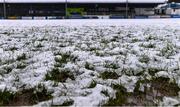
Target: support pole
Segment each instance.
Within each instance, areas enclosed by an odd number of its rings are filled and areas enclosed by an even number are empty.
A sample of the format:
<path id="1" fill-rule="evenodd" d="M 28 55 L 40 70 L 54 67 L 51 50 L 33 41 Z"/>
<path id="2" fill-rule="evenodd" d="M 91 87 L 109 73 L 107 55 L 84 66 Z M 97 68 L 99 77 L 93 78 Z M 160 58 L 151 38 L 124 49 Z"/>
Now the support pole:
<path id="1" fill-rule="evenodd" d="M 3 2 L 3 11 L 4 19 L 8 18 L 7 17 L 6 12 L 6 4 L 5 0 Z"/>
<path id="2" fill-rule="evenodd" d="M 128 18 L 128 0 L 126 0 L 126 18 Z"/>
<path id="3" fill-rule="evenodd" d="M 68 15 L 67 10 L 68 6 L 67 8 L 67 0 L 66 0 L 65 7 L 65 17 L 66 19 Z"/>

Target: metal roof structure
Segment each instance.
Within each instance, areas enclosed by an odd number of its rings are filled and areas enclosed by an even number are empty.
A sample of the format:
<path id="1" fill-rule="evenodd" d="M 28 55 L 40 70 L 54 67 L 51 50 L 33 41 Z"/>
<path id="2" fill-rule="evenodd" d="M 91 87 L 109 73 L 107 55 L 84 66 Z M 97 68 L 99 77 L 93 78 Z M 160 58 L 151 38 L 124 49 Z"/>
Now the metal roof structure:
<path id="1" fill-rule="evenodd" d="M 128 3 L 126 2 L 131 3 L 164 3 L 168 0 L 0 0 L 0 3 L 5 3 L 3 2 L 10 3 L 67 3 L 65 2 L 72 3 Z"/>
<path id="2" fill-rule="evenodd" d="M 173 2 L 180 3 L 180 0 L 169 0 L 169 2 Z"/>

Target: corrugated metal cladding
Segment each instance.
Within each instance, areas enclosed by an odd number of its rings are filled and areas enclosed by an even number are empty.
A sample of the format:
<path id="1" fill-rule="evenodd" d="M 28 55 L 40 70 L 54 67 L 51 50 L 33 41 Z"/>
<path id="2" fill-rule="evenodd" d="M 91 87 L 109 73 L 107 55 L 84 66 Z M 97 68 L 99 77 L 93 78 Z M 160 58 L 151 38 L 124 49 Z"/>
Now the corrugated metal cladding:
<path id="1" fill-rule="evenodd" d="M 0 18 L 13 18 L 17 19 L 27 17 L 33 18 L 37 16 L 38 17 L 48 18 L 49 16 L 53 18 L 55 17 L 62 18 L 66 17 L 79 18 L 86 18 L 90 16 L 97 18 L 96 16 L 107 16 L 115 18 L 123 18 L 134 17 L 138 15 L 145 16 L 150 15 L 154 15 L 154 11 L 153 8 L 157 6 L 159 4 L 163 4 L 167 1 L 165 0 L 0 0 Z"/>
<path id="2" fill-rule="evenodd" d="M 169 2 L 175 2 L 180 3 L 180 0 L 169 0 Z"/>

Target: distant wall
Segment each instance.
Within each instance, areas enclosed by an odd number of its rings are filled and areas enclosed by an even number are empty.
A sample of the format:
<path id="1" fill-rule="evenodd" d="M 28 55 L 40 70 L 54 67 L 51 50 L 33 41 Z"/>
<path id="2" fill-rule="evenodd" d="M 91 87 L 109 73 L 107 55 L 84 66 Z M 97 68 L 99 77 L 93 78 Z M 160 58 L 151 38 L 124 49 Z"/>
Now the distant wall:
<path id="1" fill-rule="evenodd" d="M 3 4 L 0 4 L 0 20 L 3 16 Z"/>
<path id="2" fill-rule="evenodd" d="M 138 15 L 154 15 L 155 14 L 153 8 L 135 8 L 135 14 Z"/>
<path id="3" fill-rule="evenodd" d="M 171 15 L 180 15 L 180 9 L 170 9 L 170 8 L 166 10 L 166 14 Z"/>
<path id="4" fill-rule="evenodd" d="M 67 5 L 64 3 L 6 3 L 6 14 L 8 18 L 13 18 L 11 19 L 22 17 L 22 16 L 26 18 L 29 17 L 34 17 L 38 16 L 39 17 L 60 16 L 64 18 L 66 15 L 69 16 L 75 15 L 77 17 L 76 15 L 96 15 L 105 16 L 109 15 L 109 16 L 128 17 L 133 17 L 137 15 L 154 15 L 154 10 L 152 9 L 158 5 L 158 3 L 128 3 L 128 5 L 125 3 L 67 3 Z M 3 3 L 0 3 L 0 17 L 3 17 Z M 67 6 L 67 10 L 66 8 Z"/>
<path id="5" fill-rule="evenodd" d="M 65 6 L 64 4 L 56 3 L 47 3 L 43 4 L 39 3 L 34 4 L 30 3 L 8 3 L 6 4 L 6 8 L 7 16 L 13 17 L 11 16 L 64 16 L 65 14 Z"/>

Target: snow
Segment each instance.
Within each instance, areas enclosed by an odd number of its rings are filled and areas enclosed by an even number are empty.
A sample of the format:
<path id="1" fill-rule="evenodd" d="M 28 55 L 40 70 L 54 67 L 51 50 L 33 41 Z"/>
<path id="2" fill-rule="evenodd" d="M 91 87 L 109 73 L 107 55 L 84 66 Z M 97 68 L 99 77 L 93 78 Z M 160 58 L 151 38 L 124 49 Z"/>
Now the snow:
<path id="1" fill-rule="evenodd" d="M 122 84 L 127 90 L 127 92 L 133 92 L 135 87 L 135 85 L 138 80 L 138 78 L 134 76 L 128 77 L 130 76 L 124 75 L 122 75 L 119 79 L 119 84 Z"/>
<path id="2" fill-rule="evenodd" d="M 162 106 L 172 106 L 179 105 L 180 104 L 178 100 L 174 98 L 166 97 L 163 98 Z"/>
<path id="3" fill-rule="evenodd" d="M 116 90 L 110 85 L 117 84 L 121 85 L 127 89 L 127 92 L 133 92 L 136 86 L 137 81 L 141 79 L 150 79 L 154 77 L 163 77 L 173 79 L 180 87 L 180 68 L 180 23 L 180 19 L 144 19 L 140 20 L 136 19 L 124 19 L 122 20 L 0 20 L 0 90 L 4 90 L 5 88 L 13 92 L 17 92 L 23 88 L 28 89 L 36 86 L 39 84 L 44 84 L 48 91 L 51 91 L 53 98 L 47 101 L 40 102 L 35 106 L 52 105 L 60 105 L 67 101 L 73 101 L 72 106 L 98 106 L 108 102 L 109 98 L 115 98 L 115 94 Z M 69 78 L 64 82 L 56 82 L 52 80 L 46 80 L 46 74 L 51 72 L 57 63 L 55 60 L 61 60 L 64 55 L 69 55 L 68 60 L 63 63 L 59 69 L 63 69 L 68 71 L 74 75 L 74 79 Z M 179 103 L 180 101 L 176 99 L 170 99 L 169 96 L 164 96 L 163 105 L 173 105 Z M 107 79 L 102 79 L 101 74 L 105 72 L 113 72 L 117 73 L 119 77 L 115 79 L 111 76 Z M 158 69 L 154 76 L 149 73 L 147 69 Z M 103 95 L 102 93 L 105 89 L 110 96 Z M 17 59 L 25 54 L 26 58 L 19 60 Z M 93 87 L 89 87 L 93 82 L 97 84 Z M 6 68 L 11 68 L 13 71 L 7 71 Z M 22 64 L 26 66 L 22 67 L 17 67 Z M 140 90 L 144 90 L 142 86 Z"/>
<path id="4" fill-rule="evenodd" d="M 155 76 L 160 77 L 170 78 L 169 77 L 169 76 L 168 72 L 164 71 L 159 71 L 161 72 L 156 73 Z"/>
<path id="5" fill-rule="evenodd" d="M 125 19 L 115 20 L 103 19 L 93 20 L 89 19 L 85 20 L 81 20 L 77 19 L 73 20 L 69 19 L 71 20 L 48 20 L 50 21 L 42 20 L 15 20 L 17 21 L 11 20 L 6 20 L 0 21 L 0 26 L 10 26 L 8 27 L 15 26 L 37 26 L 35 27 L 44 26 L 76 26 L 86 26 L 87 24 L 91 26 L 108 26 L 115 25 L 113 26 L 130 25 L 142 25 L 144 24 L 149 26 L 150 25 L 156 24 L 157 26 L 173 24 L 178 26 L 180 23 L 179 19 L 170 19 L 172 20 L 166 19 L 134 19 Z M 168 27 L 167 25 L 166 27 Z M 165 23 L 166 22 L 168 23 Z"/>
<path id="6" fill-rule="evenodd" d="M 4 49 L 0 48 L 0 54 L 3 54 L 3 50 Z"/>

